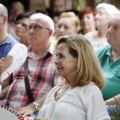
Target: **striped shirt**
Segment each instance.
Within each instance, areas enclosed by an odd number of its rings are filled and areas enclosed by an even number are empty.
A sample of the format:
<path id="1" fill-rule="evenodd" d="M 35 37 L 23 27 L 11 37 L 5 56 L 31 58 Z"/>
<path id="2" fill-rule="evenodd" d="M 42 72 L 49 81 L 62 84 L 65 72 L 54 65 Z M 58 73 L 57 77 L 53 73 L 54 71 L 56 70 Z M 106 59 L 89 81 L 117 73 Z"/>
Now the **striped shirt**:
<path id="1" fill-rule="evenodd" d="M 28 58 L 28 76 L 31 90 L 33 94 L 33 96 L 35 100 L 40 98 L 45 94 L 50 91 L 50 90 L 55 84 L 60 82 L 61 81 L 61 77 L 59 76 L 57 72 L 54 64 L 52 55 L 53 49 L 51 46 L 50 47 L 47 52 L 46 52 L 43 54 L 36 60 L 33 59 L 31 52 L 30 51 L 27 60 Z M 31 102 L 29 102 L 25 87 L 24 78 L 24 65 L 22 65 L 19 69 L 15 71 L 14 76 L 14 80 L 9 90 L 6 98 L 9 103 L 10 107 L 14 108 L 15 109 L 28 105 Z"/>

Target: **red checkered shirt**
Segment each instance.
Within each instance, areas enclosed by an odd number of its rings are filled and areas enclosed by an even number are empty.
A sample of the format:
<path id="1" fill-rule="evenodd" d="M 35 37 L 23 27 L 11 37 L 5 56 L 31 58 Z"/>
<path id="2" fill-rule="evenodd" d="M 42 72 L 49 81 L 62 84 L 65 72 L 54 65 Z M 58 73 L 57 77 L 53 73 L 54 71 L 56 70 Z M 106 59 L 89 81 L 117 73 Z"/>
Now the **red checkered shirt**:
<path id="1" fill-rule="evenodd" d="M 60 83 L 61 79 L 61 78 L 58 74 L 55 67 L 53 60 L 52 54 L 53 50 L 54 49 L 50 46 L 49 50 L 40 56 L 40 58 L 36 60 L 33 59 L 31 55 L 31 52 L 29 52 L 28 59 L 28 76 L 31 90 L 33 94 L 33 96 L 35 100 L 40 98 L 45 94 L 50 91 L 50 90 L 56 83 Z M 23 65 L 17 70 L 16 70 L 13 77 L 14 77 L 14 80 L 8 92 L 6 99 L 11 107 L 17 110 L 19 108 L 27 105 L 31 102 L 29 102 L 25 87 L 24 78 L 24 65 Z M 45 56 L 48 56 L 46 60 L 45 59 L 43 63 L 43 58 L 44 60 Z"/>

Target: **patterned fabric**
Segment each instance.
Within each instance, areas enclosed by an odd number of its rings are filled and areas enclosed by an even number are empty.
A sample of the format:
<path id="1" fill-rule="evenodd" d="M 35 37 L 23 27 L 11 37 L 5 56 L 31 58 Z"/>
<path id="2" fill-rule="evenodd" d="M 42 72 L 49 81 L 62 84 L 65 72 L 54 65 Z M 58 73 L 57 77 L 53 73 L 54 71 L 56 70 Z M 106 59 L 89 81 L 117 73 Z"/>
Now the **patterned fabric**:
<path id="1" fill-rule="evenodd" d="M 88 32 L 88 33 L 84 35 L 89 41 L 92 45 L 95 50 L 96 51 L 100 49 L 102 47 L 108 45 L 107 39 L 105 38 L 94 38 L 92 32 Z"/>
<path id="2" fill-rule="evenodd" d="M 56 83 L 60 82 L 61 78 L 58 75 L 57 71 L 56 71 L 52 56 L 52 54 L 53 48 L 50 46 L 49 50 L 43 54 L 36 60 L 33 59 L 31 51 L 29 54 L 28 61 L 28 70 L 29 74 L 28 76 L 31 90 L 33 94 L 33 96 L 35 100 L 40 98 L 45 94 L 50 91 L 50 90 Z M 30 103 L 28 99 L 28 97 L 26 93 L 24 81 L 24 65 L 22 65 L 14 74 L 14 80 L 11 86 L 6 98 L 9 103 L 9 105 L 15 109 L 22 107 L 29 104 Z M 44 59 L 46 56 L 46 60 L 44 60 Z M 43 63 L 43 59 L 44 61 Z"/>
<path id="3" fill-rule="evenodd" d="M 10 35 L 8 35 L 7 39 L 2 43 L 0 45 L 0 59 L 6 57 L 6 56 L 9 52 L 13 46 L 14 46 L 17 41 Z"/>
<path id="4" fill-rule="evenodd" d="M 0 114 L 1 112 L 0 117 L 1 118 L 5 120 L 9 119 L 9 118 L 13 119 L 24 120 L 23 116 L 19 114 L 12 108 L 8 106 L 4 105 L 1 105 L 0 103 Z M 10 115 L 10 113 L 11 113 L 11 114 Z M 13 116 L 13 114 L 14 114 L 14 115 Z M 6 117 L 6 115 L 7 115 L 7 116 Z M 16 117 L 15 118 L 15 116 L 16 116 Z"/>

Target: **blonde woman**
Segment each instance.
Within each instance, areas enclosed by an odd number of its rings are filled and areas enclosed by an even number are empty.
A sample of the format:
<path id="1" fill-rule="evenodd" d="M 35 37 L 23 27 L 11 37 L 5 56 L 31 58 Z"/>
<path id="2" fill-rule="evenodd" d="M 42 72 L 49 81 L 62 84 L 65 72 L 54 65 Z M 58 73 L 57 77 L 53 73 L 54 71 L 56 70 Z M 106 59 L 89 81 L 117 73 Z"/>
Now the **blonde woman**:
<path id="1" fill-rule="evenodd" d="M 89 41 L 85 39 L 82 35 L 76 35 L 74 36 L 67 36 L 61 37 L 57 43 L 55 53 L 55 60 L 54 62 L 58 71 L 60 75 L 64 77 L 65 81 L 64 83 L 55 87 L 48 93 L 44 103 L 39 112 L 38 118 L 43 118 L 53 120 L 110 120 L 110 118 L 107 112 L 106 108 L 100 89 L 103 87 L 104 83 L 104 78 L 102 73 L 101 70 L 99 62 L 94 50 L 93 50 L 92 46 L 89 42 Z"/>
<path id="2" fill-rule="evenodd" d="M 65 12 L 60 15 L 56 24 L 55 33 L 54 37 L 55 36 L 54 40 L 52 37 L 52 40 L 51 40 L 54 46 L 55 44 L 56 43 L 58 38 L 65 35 L 73 35 L 77 34 L 78 30 L 79 30 L 79 26 L 80 24 L 79 19 L 75 14 L 74 12 Z"/>

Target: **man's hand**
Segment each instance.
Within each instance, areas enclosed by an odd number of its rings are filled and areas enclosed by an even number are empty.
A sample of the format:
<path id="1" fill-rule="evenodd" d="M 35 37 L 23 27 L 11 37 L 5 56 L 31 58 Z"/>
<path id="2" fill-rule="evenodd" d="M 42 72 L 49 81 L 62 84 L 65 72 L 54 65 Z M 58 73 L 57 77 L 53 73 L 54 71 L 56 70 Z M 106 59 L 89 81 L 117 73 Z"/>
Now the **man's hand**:
<path id="1" fill-rule="evenodd" d="M 17 112 L 18 112 L 18 113 L 23 115 L 23 117 L 25 117 L 29 115 L 31 115 L 36 111 L 37 111 L 34 104 L 32 102 L 31 104 L 25 107 L 19 108 Z M 35 101 L 36 102 L 40 105 L 41 108 L 46 98 L 46 94 L 47 95 L 46 93 L 43 97 Z"/>
<path id="2" fill-rule="evenodd" d="M 9 84 L 8 86 L 3 89 L 2 90 L 0 94 L 0 100 L 1 100 L 5 99 L 10 86 Z"/>
<path id="3" fill-rule="evenodd" d="M 1 58 L 0 61 L 0 75 L 2 73 L 12 64 L 13 60 L 12 56 L 7 55 L 5 58 Z"/>
<path id="4" fill-rule="evenodd" d="M 24 117 L 29 116 L 27 115 L 32 115 L 36 110 L 35 106 L 34 106 L 32 102 L 30 105 L 20 108 L 19 108 L 17 112 L 23 116 Z"/>
<path id="5" fill-rule="evenodd" d="M 3 73 L 6 67 L 5 66 L 4 58 L 1 58 L 0 61 L 0 74 Z"/>

